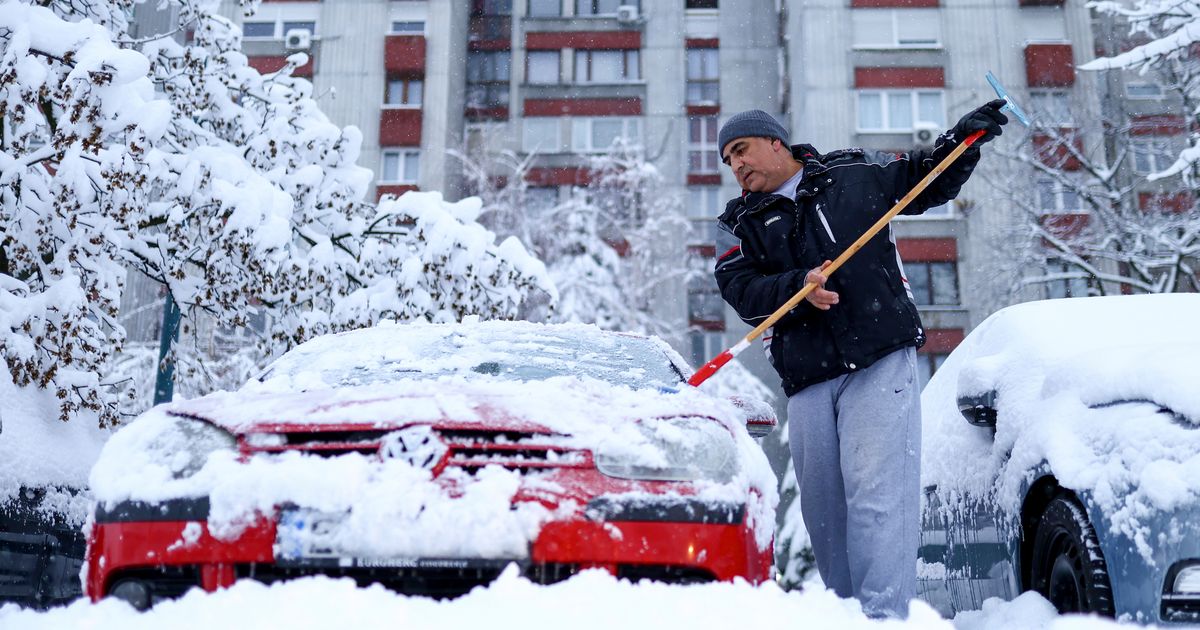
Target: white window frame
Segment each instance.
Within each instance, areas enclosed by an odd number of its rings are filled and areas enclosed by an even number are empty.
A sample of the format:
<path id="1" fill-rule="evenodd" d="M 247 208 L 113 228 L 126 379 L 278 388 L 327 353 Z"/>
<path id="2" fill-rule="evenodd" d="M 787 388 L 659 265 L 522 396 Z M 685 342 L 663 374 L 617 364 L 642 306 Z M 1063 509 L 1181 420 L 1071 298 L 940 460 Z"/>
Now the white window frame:
<path id="1" fill-rule="evenodd" d="M 715 124 L 710 126 L 705 124 L 710 119 L 715 122 L 718 116 L 695 116 L 687 118 L 687 141 L 688 139 L 685 167 L 688 174 L 719 174 L 722 163 L 717 154 L 719 125 Z M 697 120 L 701 126 L 701 139 L 697 142 L 692 142 L 692 126 Z M 692 170 L 692 153 L 699 153 L 702 164 L 699 170 Z M 713 132 L 711 138 L 705 132 L 706 128 L 711 128 Z"/>
<path id="2" fill-rule="evenodd" d="M 1165 92 L 1160 84 L 1148 81 L 1135 81 L 1125 83 L 1125 90 L 1126 98 L 1132 100 L 1162 100 L 1165 96 Z M 1130 90 L 1143 87 L 1151 87 L 1157 94 L 1136 94 Z"/>
<path id="3" fill-rule="evenodd" d="M 426 27 L 427 23 L 423 20 L 419 19 L 393 19 L 389 21 L 388 35 L 420 35 L 424 36 L 426 33 Z M 395 25 L 399 23 L 414 24 L 421 24 L 420 30 L 396 30 Z"/>
<path id="4" fill-rule="evenodd" d="M 685 54 L 686 71 L 685 92 L 685 99 L 687 104 L 719 104 L 719 48 L 693 48 L 687 50 Z M 693 85 L 699 86 L 703 92 L 705 86 L 715 86 L 717 99 L 692 99 L 691 94 Z M 698 70 L 699 77 L 694 75 L 698 74 L 693 70 Z"/>
<path id="5" fill-rule="evenodd" d="M 417 78 L 397 78 L 387 80 L 385 86 L 385 101 L 382 108 L 389 109 L 421 109 L 424 99 L 424 80 Z M 389 99 L 392 88 L 392 83 L 405 83 L 403 90 L 405 96 L 405 102 L 393 102 Z M 407 96 L 410 92 L 412 83 L 420 83 L 420 100 L 415 103 L 408 101 L 412 97 Z"/>
<path id="6" fill-rule="evenodd" d="M 550 4 L 557 3 L 558 7 L 557 13 L 548 15 L 538 14 L 535 15 L 532 11 L 533 0 L 526 0 L 526 17 L 542 19 L 561 17 L 563 16 L 563 9 L 562 0 L 544 0 Z"/>
<path id="7" fill-rule="evenodd" d="M 525 75 L 525 83 L 531 85 L 558 85 L 562 83 L 562 65 L 561 61 L 562 55 L 561 50 L 531 50 L 526 52 Z M 531 69 L 534 56 L 546 59 L 553 57 L 555 61 L 555 69 L 553 81 L 533 81 Z"/>
<path id="8" fill-rule="evenodd" d="M 1039 212 L 1043 215 L 1068 215 L 1085 213 L 1082 197 L 1074 190 L 1069 189 L 1056 180 L 1048 179 L 1041 179 L 1036 182 L 1036 201 Z M 1073 195 L 1077 202 L 1074 207 L 1067 207 L 1066 199 Z"/>
<path id="9" fill-rule="evenodd" d="M 945 117 L 945 91 L 941 88 L 916 88 L 905 90 L 883 89 L 859 89 L 855 91 L 855 105 L 856 133 L 908 133 L 912 131 L 915 123 L 928 123 L 942 127 L 946 126 Z M 880 95 L 882 127 L 876 128 L 866 128 L 861 126 L 862 97 L 869 95 Z M 911 101 L 910 106 L 913 116 L 913 120 L 907 122 L 907 126 L 894 126 L 890 120 L 890 100 L 896 98 L 904 98 L 906 95 Z M 941 115 L 941 120 L 931 120 L 921 117 L 919 96 L 923 94 L 936 94 L 940 102 L 939 108 Z"/>
<path id="10" fill-rule="evenodd" d="M 536 152 L 540 154 L 555 153 L 561 153 L 563 144 L 561 119 L 557 117 L 527 117 L 523 119 L 521 140 L 522 144 L 522 150 L 527 153 Z M 542 131 L 552 131 L 552 136 L 548 142 L 541 135 L 532 138 L 530 134 L 535 129 Z"/>
<path id="11" fill-rule="evenodd" d="M 575 17 L 586 18 L 611 17 L 616 15 L 616 11 L 609 13 L 604 13 L 594 12 L 593 7 L 586 10 L 581 10 L 581 3 L 585 3 L 594 7 L 596 2 L 602 0 L 570 0 L 575 10 Z M 640 14 L 640 4 L 639 0 L 618 0 L 616 6 L 629 5 L 637 6 Z"/>
<path id="12" fill-rule="evenodd" d="M 692 361 L 698 366 L 719 354 L 727 347 L 725 343 L 725 332 L 702 330 L 690 330 L 688 334 L 688 343 Z M 702 356 L 697 356 L 697 351 L 703 352 Z"/>
<path id="13" fill-rule="evenodd" d="M 1020 32 L 1025 36 L 1024 43 L 1068 43 L 1065 11 L 1062 6 L 1044 7 L 1035 7 L 1022 7 L 1018 13 Z"/>
<path id="14" fill-rule="evenodd" d="M 1029 109 L 1032 115 L 1039 117 L 1039 121 L 1060 128 L 1075 126 L 1075 121 L 1071 114 L 1072 110 L 1071 103 L 1071 92 L 1067 90 L 1041 89 L 1030 89 L 1029 94 Z M 1054 111 L 1044 105 L 1051 100 L 1060 101 L 1062 106 L 1059 111 Z M 1064 120 L 1053 114 L 1061 114 L 1067 114 Z"/>
<path id="15" fill-rule="evenodd" d="M 572 136 L 571 148 L 573 152 L 582 153 L 601 153 L 609 150 L 610 146 L 599 147 L 594 145 L 594 123 L 599 122 L 620 122 L 622 126 L 621 136 L 631 141 L 632 146 L 640 146 L 642 142 L 640 117 L 603 116 L 605 117 L 578 117 L 572 118 Z"/>
<path id="16" fill-rule="evenodd" d="M 864 50 L 895 49 L 943 49 L 940 9 L 934 8 L 862 8 L 851 10 L 853 49 Z M 866 34 L 862 32 L 862 25 L 855 19 L 871 15 L 881 17 L 885 16 L 890 19 L 890 37 L 877 42 L 859 40 Z M 914 18 L 918 16 L 931 18 L 931 24 L 935 27 L 934 40 L 906 41 L 903 36 L 903 28 L 914 23 Z"/>
<path id="17" fill-rule="evenodd" d="M 1176 161 L 1178 156 L 1169 148 L 1173 143 L 1169 137 L 1158 136 L 1131 137 L 1129 145 L 1135 173 L 1144 175 L 1163 171 Z"/>
<path id="18" fill-rule="evenodd" d="M 320 3 L 314 2 L 304 3 L 277 3 L 263 4 L 255 16 L 243 20 L 241 24 L 250 23 L 262 23 L 271 22 L 275 24 L 273 37 L 243 37 L 243 41 L 272 41 L 281 40 L 286 37 L 285 23 L 308 22 L 314 23 L 310 36 L 316 40 L 320 34 Z"/>
<path id="19" fill-rule="evenodd" d="M 631 48 L 629 49 L 576 49 L 574 56 L 574 83 L 579 84 L 625 84 L 642 82 L 640 49 Z M 611 55 L 615 53 L 621 54 L 622 77 L 612 81 L 604 80 L 594 80 L 590 78 L 594 65 L 594 55 Z M 631 67 L 635 76 L 630 77 Z M 581 72 L 581 60 L 584 66 Z"/>
<path id="20" fill-rule="evenodd" d="M 416 148 L 383 148 L 381 154 L 380 169 L 378 183 L 383 184 L 417 184 L 420 176 L 420 150 Z M 407 157 L 413 157 L 416 161 L 416 174 L 410 179 L 405 178 L 405 165 Z M 389 158 L 398 159 L 396 179 L 387 179 L 387 162 Z"/>

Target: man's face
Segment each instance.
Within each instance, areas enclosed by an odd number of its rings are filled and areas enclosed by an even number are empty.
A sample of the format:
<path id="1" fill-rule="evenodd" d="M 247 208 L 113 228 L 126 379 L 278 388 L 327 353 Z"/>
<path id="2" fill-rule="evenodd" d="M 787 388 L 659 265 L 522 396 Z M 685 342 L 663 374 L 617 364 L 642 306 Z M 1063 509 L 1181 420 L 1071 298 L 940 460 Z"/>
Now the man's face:
<path id="1" fill-rule="evenodd" d="M 739 184 L 743 189 L 755 192 L 772 192 L 784 183 L 795 171 L 798 166 L 791 154 L 790 149 L 779 140 L 760 137 L 746 137 L 736 139 L 727 144 L 722 155 L 723 162 L 730 167 Z"/>

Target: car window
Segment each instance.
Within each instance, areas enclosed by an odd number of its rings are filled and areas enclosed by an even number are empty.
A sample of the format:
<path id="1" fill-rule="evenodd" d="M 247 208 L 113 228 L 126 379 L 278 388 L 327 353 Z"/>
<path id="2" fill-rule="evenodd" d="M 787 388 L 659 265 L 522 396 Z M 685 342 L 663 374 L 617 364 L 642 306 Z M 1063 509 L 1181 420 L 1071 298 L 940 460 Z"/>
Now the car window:
<path id="1" fill-rule="evenodd" d="M 662 350 L 650 339 L 616 334 L 600 334 L 597 330 L 581 335 L 579 329 L 517 331 L 477 327 L 464 332 L 429 327 L 416 329 L 414 334 L 397 334 L 392 341 L 402 341 L 402 346 L 372 353 L 358 353 L 352 361 L 335 355 L 344 354 L 345 348 L 301 348 L 283 357 L 259 379 L 264 380 L 283 375 L 302 381 L 315 376 L 327 386 L 361 386 L 404 380 L 458 376 L 475 379 L 497 379 L 521 381 L 535 381 L 564 376 L 588 377 L 636 389 L 676 387 L 683 382 L 683 376 Z"/>

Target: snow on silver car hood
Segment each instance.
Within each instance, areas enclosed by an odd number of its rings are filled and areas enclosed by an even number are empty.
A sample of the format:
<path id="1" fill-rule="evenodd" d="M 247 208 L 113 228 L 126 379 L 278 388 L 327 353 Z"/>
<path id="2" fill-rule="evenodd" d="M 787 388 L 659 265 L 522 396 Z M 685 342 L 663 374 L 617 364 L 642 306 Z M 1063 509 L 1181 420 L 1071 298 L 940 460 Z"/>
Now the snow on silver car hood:
<path id="1" fill-rule="evenodd" d="M 1045 461 L 1062 485 L 1089 496 L 1109 520 L 1112 529 L 1129 537 L 1147 558 L 1163 543 L 1147 524 L 1155 514 L 1184 508 L 1200 495 L 1200 429 L 1193 424 L 1200 416 L 1200 391 L 1195 377 L 1200 348 L 1200 295 L 1178 294 L 1065 299 L 1025 303 L 998 311 L 972 332 L 939 369 L 923 391 L 923 484 L 936 484 L 944 502 L 953 504 L 961 497 L 991 498 L 1010 513 L 1019 507 L 1019 492 L 1031 472 Z M 958 394 L 978 394 L 991 389 L 997 391 L 999 414 L 996 433 L 968 425 L 957 409 Z M 1172 408 L 1176 415 L 1159 412 L 1159 404 Z"/>

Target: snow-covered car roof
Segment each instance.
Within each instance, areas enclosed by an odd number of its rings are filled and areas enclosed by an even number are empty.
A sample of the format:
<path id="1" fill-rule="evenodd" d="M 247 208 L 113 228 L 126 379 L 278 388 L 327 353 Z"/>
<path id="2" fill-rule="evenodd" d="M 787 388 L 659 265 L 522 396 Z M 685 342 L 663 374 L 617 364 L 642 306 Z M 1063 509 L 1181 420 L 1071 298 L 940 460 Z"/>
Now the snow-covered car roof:
<path id="1" fill-rule="evenodd" d="M 1200 393 L 1195 377 L 1200 348 L 1200 294 L 1171 294 L 1062 299 L 1019 304 L 996 312 L 975 329 L 938 369 L 923 392 L 923 483 L 936 486 L 951 503 L 964 494 L 978 499 L 994 495 L 1002 509 L 1013 509 L 1029 472 L 1046 462 L 1061 484 L 1087 496 L 1110 518 L 1112 527 L 1128 535 L 1146 551 L 1145 515 L 1153 511 L 1177 509 L 1200 491 Z M 959 413 L 957 396 L 979 394 L 995 389 L 998 412 L 996 431 L 970 426 Z"/>

